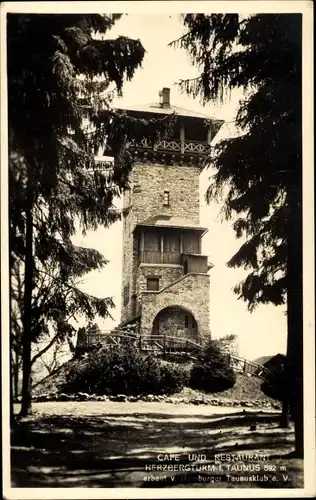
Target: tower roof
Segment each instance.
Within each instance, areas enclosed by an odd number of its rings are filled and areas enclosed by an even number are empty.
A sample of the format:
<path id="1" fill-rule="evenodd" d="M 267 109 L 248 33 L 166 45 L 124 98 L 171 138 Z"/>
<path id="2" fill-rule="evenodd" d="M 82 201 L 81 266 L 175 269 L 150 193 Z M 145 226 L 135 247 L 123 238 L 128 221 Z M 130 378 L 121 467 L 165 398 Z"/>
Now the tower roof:
<path id="1" fill-rule="evenodd" d="M 120 108 L 130 114 L 142 115 L 143 114 L 160 114 L 165 116 L 174 114 L 185 119 L 196 119 L 210 122 L 212 126 L 212 135 L 215 136 L 225 121 L 203 113 L 172 105 L 170 98 L 170 89 L 165 86 L 159 94 L 161 101 L 145 104 L 137 105 L 133 105 L 126 107 Z"/>
<path id="2" fill-rule="evenodd" d="M 207 228 L 202 227 L 196 224 L 190 220 L 166 215 L 156 215 L 138 223 L 136 226 L 149 227 L 162 227 L 177 228 L 195 230 L 202 232 L 206 232 Z"/>
<path id="3" fill-rule="evenodd" d="M 163 107 L 159 102 L 153 102 L 153 103 L 134 105 L 129 106 L 123 109 L 127 111 L 132 111 L 144 113 L 158 113 L 166 115 L 175 114 L 179 116 L 196 118 L 203 119 L 213 119 L 210 116 L 199 112 L 180 107 L 176 106 L 170 104 L 169 107 Z M 224 121 L 218 119 L 219 123 L 224 123 Z"/>

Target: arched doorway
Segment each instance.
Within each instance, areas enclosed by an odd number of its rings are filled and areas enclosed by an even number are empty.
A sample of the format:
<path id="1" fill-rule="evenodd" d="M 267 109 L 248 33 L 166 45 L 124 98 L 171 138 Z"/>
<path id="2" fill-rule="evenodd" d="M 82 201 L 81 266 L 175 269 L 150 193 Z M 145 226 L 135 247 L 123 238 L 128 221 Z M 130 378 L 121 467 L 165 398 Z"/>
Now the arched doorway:
<path id="1" fill-rule="evenodd" d="M 171 306 L 163 309 L 157 314 L 153 322 L 152 335 L 159 335 L 186 338 L 194 341 L 198 341 L 198 328 L 197 323 L 192 313 L 183 307 L 175 306 Z"/>

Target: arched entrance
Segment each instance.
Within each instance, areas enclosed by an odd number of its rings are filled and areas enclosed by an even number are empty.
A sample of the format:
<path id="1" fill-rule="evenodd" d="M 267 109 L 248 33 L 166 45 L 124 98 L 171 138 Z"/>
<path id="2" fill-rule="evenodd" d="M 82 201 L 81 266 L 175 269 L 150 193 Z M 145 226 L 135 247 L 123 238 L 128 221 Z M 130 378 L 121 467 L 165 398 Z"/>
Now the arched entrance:
<path id="1" fill-rule="evenodd" d="M 198 341 L 198 328 L 197 323 L 192 313 L 186 309 L 178 306 L 171 306 L 163 309 L 158 313 L 153 322 L 152 335 L 162 335 L 185 338 L 195 341 Z"/>

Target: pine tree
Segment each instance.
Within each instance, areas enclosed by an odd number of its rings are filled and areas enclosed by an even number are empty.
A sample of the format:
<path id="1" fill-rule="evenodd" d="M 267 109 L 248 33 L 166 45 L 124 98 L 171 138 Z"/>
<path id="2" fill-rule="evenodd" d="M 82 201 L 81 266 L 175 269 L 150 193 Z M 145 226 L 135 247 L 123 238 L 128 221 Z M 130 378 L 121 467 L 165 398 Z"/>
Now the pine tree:
<path id="1" fill-rule="evenodd" d="M 100 225 L 106 227 L 120 218 L 121 214 L 115 207 L 114 200 L 127 186 L 131 159 L 126 148 L 128 141 L 161 131 L 166 124 L 142 121 L 138 123 L 124 114 L 111 109 L 111 102 L 115 92 L 121 94 L 124 81 L 131 79 L 142 61 L 145 52 L 139 40 L 132 40 L 122 36 L 113 40 L 104 37 L 120 15 L 51 15 L 8 14 L 7 21 L 9 146 L 10 230 L 10 271 L 20 258 L 23 262 L 24 290 L 23 294 L 21 343 L 22 347 L 23 373 L 21 415 L 27 415 L 31 405 L 30 377 L 31 371 L 31 347 L 45 331 L 45 321 L 54 322 L 59 332 L 68 333 L 69 326 L 65 318 L 75 307 L 92 319 L 95 313 L 106 315 L 111 301 L 88 297 L 73 286 L 72 279 L 104 264 L 104 258 L 95 251 L 77 248 L 72 243 L 71 238 L 79 227 L 83 233 Z M 36 304 L 36 294 L 43 276 L 46 276 L 45 289 L 51 279 L 55 285 L 59 283 L 51 302 Z M 104 137 L 116 158 L 113 165 L 99 167 L 94 153 L 104 142 Z"/>
<path id="2" fill-rule="evenodd" d="M 184 36 L 171 44 L 186 49 L 200 72 L 198 79 L 180 81 L 182 89 L 195 97 L 199 96 L 203 102 L 227 99 L 232 89 L 243 89 L 244 97 L 237 110 L 236 125 L 239 135 L 223 140 L 214 148 L 208 161 L 215 169 L 207 194 L 207 200 L 218 199 L 223 202 L 223 212 L 227 219 L 235 218 L 233 225 L 237 238 L 245 237 L 246 241 L 228 263 L 229 267 L 244 267 L 250 271 L 246 279 L 235 287 L 235 293 L 246 302 L 251 311 L 259 304 L 272 303 L 276 305 L 287 303 L 288 336 L 287 358 L 288 364 L 287 374 L 292 391 L 290 395 L 291 410 L 295 423 L 295 446 L 297 455 L 303 456 L 303 385 L 302 278 L 302 222 L 301 217 L 302 195 L 301 112 L 301 16 L 296 14 L 275 14 L 253 15 L 242 18 L 236 14 L 186 14 L 183 20 L 187 30 Z"/>

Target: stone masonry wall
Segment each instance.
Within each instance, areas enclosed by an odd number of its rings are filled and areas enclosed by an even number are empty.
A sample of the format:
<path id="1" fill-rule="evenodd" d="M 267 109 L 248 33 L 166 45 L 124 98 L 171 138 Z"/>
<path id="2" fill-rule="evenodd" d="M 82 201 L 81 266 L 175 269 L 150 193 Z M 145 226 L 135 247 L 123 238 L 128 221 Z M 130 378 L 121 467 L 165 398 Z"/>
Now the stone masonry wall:
<path id="1" fill-rule="evenodd" d="M 199 223 L 199 180 L 200 168 L 193 166 L 186 166 L 146 164 L 135 164 L 132 170 L 130 182 L 130 189 L 125 192 L 123 199 L 123 207 L 130 209 L 129 213 L 123 220 L 123 254 L 122 287 L 121 291 L 122 303 L 121 322 L 129 321 L 137 312 L 136 306 L 137 270 L 138 241 L 133 236 L 132 232 L 138 222 L 156 215 L 169 215 L 190 220 L 197 224 Z M 163 205 L 164 191 L 169 191 L 170 206 Z M 129 302 L 124 305 L 124 289 L 127 285 L 129 289 Z"/>
<path id="2" fill-rule="evenodd" d="M 132 199 L 133 212 L 132 223 L 134 224 L 150 217 L 161 214 L 188 219 L 198 224 L 199 222 L 199 180 L 200 168 L 192 166 L 187 166 L 144 164 L 134 165 L 133 172 Z M 170 206 L 163 205 L 164 191 L 169 191 Z"/>
<path id="3" fill-rule="evenodd" d="M 140 307 L 142 296 L 142 292 L 147 290 L 147 278 L 152 277 L 159 277 L 159 287 L 163 288 L 168 285 L 180 278 L 183 274 L 183 267 L 180 265 L 153 265 L 141 264 L 138 268 L 137 272 L 136 289 L 138 311 L 140 311 Z"/>
<path id="4" fill-rule="evenodd" d="M 184 308 L 190 312 L 194 317 L 197 323 L 198 329 L 198 341 L 203 342 L 210 336 L 209 319 L 209 283 L 210 277 L 206 274 L 189 274 L 184 276 L 175 283 L 159 292 L 154 292 L 146 291 L 142 293 L 141 330 L 141 334 L 151 334 L 154 320 L 157 315 L 162 309 L 172 306 L 179 306 Z"/>
<path id="5" fill-rule="evenodd" d="M 176 337 L 180 337 L 198 342 L 197 329 L 192 325 L 193 316 L 183 309 L 171 307 L 164 309 L 159 313 L 159 335 L 163 335 Z M 188 326 L 186 326 L 186 316 L 187 318 Z"/>
<path id="6" fill-rule="evenodd" d="M 123 218 L 123 252 L 121 291 L 121 302 L 122 306 L 121 313 L 121 322 L 127 321 L 134 316 L 133 303 L 133 295 L 135 295 L 135 289 L 133 276 L 135 265 L 134 263 L 137 262 L 138 246 L 138 241 L 132 238 L 132 211 L 130 211 L 127 216 Z M 132 190 L 128 190 L 124 193 L 123 200 L 123 209 L 131 208 L 132 198 Z M 126 305 L 124 303 L 124 290 L 127 285 L 129 288 L 129 299 Z"/>

